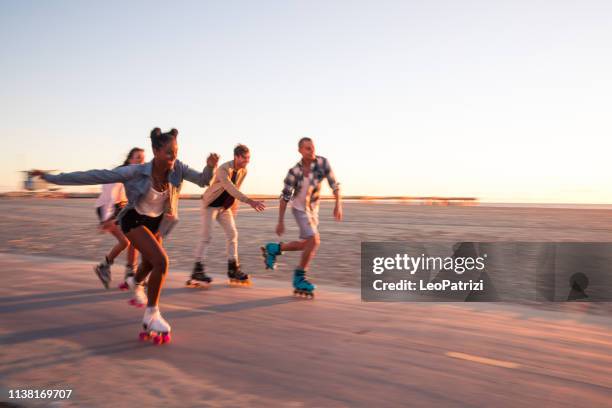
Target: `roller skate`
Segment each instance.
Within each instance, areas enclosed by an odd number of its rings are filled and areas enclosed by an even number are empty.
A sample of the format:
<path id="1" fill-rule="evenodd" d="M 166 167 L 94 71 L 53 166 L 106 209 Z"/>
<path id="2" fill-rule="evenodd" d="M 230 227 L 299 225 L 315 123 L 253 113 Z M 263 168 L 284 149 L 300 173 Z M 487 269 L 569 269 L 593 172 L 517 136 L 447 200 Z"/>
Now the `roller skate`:
<path id="1" fill-rule="evenodd" d="M 126 279 L 126 283 L 128 286 L 128 288 L 134 291 L 134 295 L 132 299 L 130 299 L 128 303 L 133 306 L 141 308 L 147 305 L 148 299 L 145 290 L 144 283 L 142 282 L 136 283 L 135 276 L 131 276 Z"/>
<path id="2" fill-rule="evenodd" d="M 110 262 L 106 256 L 104 261 L 94 267 L 94 271 L 106 289 L 109 289 L 109 284 L 111 280 L 111 271 L 110 269 L 112 262 Z"/>
<path id="3" fill-rule="evenodd" d="M 128 283 L 127 285 L 127 281 L 128 277 L 132 277 L 135 276 L 135 271 L 136 273 L 135 266 L 133 265 L 128 265 L 130 264 L 126 265 L 126 266 L 124 278 L 124 282 L 118 285 L 118 289 L 122 291 L 126 291 L 130 289 Z"/>
<path id="4" fill-rule="evenodd" d="M 228 260 L 228 271 L 227 273 L 229 281 L 229 286 L 250 286 L 251 283 L 249 275 L 241 271 L 240 264 L 235 260 Z"/>
<path id="5" fill-rule="evenodd" d="M 294 295 L 301 297 L 310 298 L 314 298 L 314 290 L 316 286 L 307 280 L 305 276 L 306 272 L 304 270 L 296 269 L 294 272 L 293 284 L 294 290 Z"/>
<path id="6" fill-rule="evenodd" d="M 212 282 L 212 278 L 204 272 L 204 266 L 202 262 L 196 262 L 191 276 L 186 282 L 186 286 L 193 287 L 208 288 Z"/>
<path id="7" fill-rule="evenodd" d="M 274 270 L 276 266 L 276 257 L 282 254 L 281 247 L 281 243 L 269 243 L 261 247 L 262 255 L 264 259 L 265 268 Z"/>
<path id="8" fill-rule="evenodd" d="M 142 323 L 143 327 L 143 331 L 139 335 L 139 339 L 142 341 L 152 340 L 154 344 L 158 345 L 171 342 L 171 327 L 167 321 L 162 317 L 157 307 L 148 307 L 145 311 Z"/>

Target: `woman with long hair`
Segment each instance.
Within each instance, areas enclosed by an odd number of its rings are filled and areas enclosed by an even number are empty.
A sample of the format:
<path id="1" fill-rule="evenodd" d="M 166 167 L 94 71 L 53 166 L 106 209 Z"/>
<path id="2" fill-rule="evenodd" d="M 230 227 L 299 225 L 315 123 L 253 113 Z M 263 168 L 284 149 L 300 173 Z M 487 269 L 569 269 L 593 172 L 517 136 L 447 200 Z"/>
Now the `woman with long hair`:
<path id="1" fill-rule="evenodd" d="M 118 225 L 117 216 L 128 202 L 123 183 L 110 183 L 102 185 L 102 191 L 96 202 L 96 213 L 99 219 L 101 230 L 109 233 L 115 237 L 117 242 L 100 263 L 94 267 L 94 271 L 107 290 L 111 279 L 111 266 L 117 256 L 127 248 L 127 260 L 124 279 L 135 274 L 135 270 L 137 251 L 125 236 Z M 134 146 L 129 152 L 126 159 L 121 166 L 144 163 L 145 158 L 143 149 Z M 119 286 L 122 289 L 127 289 L 125 283 Z"/>
<path id="2" fill-rule="evenodd" d="M 147 305 L 142 322 L 144 330 L 140 335 L 141 339 L 152 338 L 156 344 L 170 341 L 171 326 L 161 315 L 158 307 L 160 294 L 168 269 L 169 260 L 163 245 L 162 237 L 168 233 L 178 218 L 178 199 L 183 180 L 187 180 L 203 187 L 209 185 L 219 158 L 214 152 L 207 157 L 207 164 L 202 172 L 196 171 L 177 159 L 178 146 L 177 141 L 178 131 L 174 129 L 163 134 L 159 128 L 154 128 L 150 135 L 154 156 L 153 160 L 144 164 L 120 167 L 112 170 L 94 170 L 53 175 L 37 170 L 32 172 L 32 176 L 40 176 L 50 183 L 69 185 L 85 185 L 124 182 L 128 199 L 128 203 L 117 216 L 123 233 L 141 254 L 141 262 L 135 276 L 127 280 L 128 285 L 134 290 L 134 305 Z M 149 276 L 146 296 L 144 290 L 143 281 Z"/>

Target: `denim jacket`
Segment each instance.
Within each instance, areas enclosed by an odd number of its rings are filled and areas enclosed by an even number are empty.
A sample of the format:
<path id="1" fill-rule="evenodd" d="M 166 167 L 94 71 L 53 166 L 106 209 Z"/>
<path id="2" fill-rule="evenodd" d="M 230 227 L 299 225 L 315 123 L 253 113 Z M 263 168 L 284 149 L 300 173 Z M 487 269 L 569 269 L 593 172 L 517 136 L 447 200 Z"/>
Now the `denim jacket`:
<path id="1" fill-rule="evenodd" d="M 152 161 L 143 164 L 123 166 L 110 170 L 94 170 L 63 173 L 57 175 L 45 174 L 42 178 L 51 183 L 62 185 L 87 185 L 104 184 L 120 182 L 124 183 L 128 200 L 127 206 L 118 214 L 119 221 L 127 211 L 135 207 L 136 203 L 149 191 L 152 181 Z M 164 216 L 160 228 L 161 236 L 166 236 L 178 220 L 178 200 L 183 180 L 187 180 L 202 187 L 208 186 L 216 169 L 206 166 L 201 173 L 197 171 L 176 159 L 173 169 L 168 173 L 169 191 L 169 197 L 164 209 Z"/>

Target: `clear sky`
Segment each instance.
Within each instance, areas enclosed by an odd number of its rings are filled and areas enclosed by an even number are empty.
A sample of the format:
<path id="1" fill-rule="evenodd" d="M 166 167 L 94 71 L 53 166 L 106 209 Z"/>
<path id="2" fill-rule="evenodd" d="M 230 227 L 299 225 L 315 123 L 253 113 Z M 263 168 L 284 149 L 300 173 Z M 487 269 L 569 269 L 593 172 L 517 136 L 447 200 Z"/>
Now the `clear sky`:
<path id="1" fill-rule="evenodd" d="M 252 149 L 252 161 L 244 191 L 268 194 L 279 194 L 286 171 L 298 160 L 296 141 L 303 136 L 313 137 L 319 154 L 328 157 L 346 194 L 475 196 L 487 201 L 612 203 L 612 174 L 609 169 L 609 141 L 612 131 L 612 1 L 318 1 L 114 2 L 0 0 L 0 120 L 4 155 L 0 163 L 0 191 L 19 188 L 20 170 L 31 168 L 74 170 L 117 166 L 132 146 L 144 146 L 151 157 L 148 135 L 152 127 L 179 128 L 179 158 L 193 167 L 201 167 L 208 152 L 216 151 L 229 161 L 234 144 L 241 141 Z M 183 191 L 196 193 L 200 189 L 191 185 Z"/>

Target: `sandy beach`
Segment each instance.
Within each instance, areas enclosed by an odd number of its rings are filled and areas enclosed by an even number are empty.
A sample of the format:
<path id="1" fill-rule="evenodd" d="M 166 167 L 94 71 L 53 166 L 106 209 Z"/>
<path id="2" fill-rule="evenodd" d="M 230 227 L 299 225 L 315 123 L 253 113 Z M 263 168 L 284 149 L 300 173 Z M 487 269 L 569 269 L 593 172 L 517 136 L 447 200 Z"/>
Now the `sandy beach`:
<path id="1" fill-rule="evenodd" d="M 599 209 L 524 208 L 475 206 L 426 206 L 396 203 L 345 202 L 345 220 L 339 223 L 332 219 L 332 203 L 323 201 L 320 212 L 320 227 L 322 244 L 311 268 L 311 275 L 317 282 L 357 288 L 360 282 L 360 245 L 362 241 L 401 241 L 424 242 L 471 241 L 490 242 L 528 241 L 545 242 L 612 242 L 612 210 Z M 98 233 L 93 199 L 62 199 L 0 198 L 0 243 L 2 251 L 23 254 L 59 256 L 94 261 L 102 258 L 115 241 L 110 235 Z M 243 205 L 237 219 L 239 234 L 239 251 L 243 269 L 254 276 L 287 279 L 298 259 L 297 254 L 289 254 L 280 258 L 279 267 L 275 272 L 263 269 L 259 248 L 265 242 L 279 239 L 274 233 L 278 212 L 278 201 L 265 201 L 268 208 L 264 213 L 258 214 Z M 170 273 L 175 269 L 189 270 L 193 264 L 193 251 L 200 234 L 200 200 L 183 200 L 180 205 L 180 222 L 166 242 L 171 262 Z M 224 235 L 220 227 L 215 225 L 208 267 L 211 272 L 224 272 L 226 268 Z M 289 211 L 286 217 L 287 231 L 280 241 L 297 239 L 297 229 Z M 116 270 L 123 274 L 124 255 L 120 255 Z"/>

